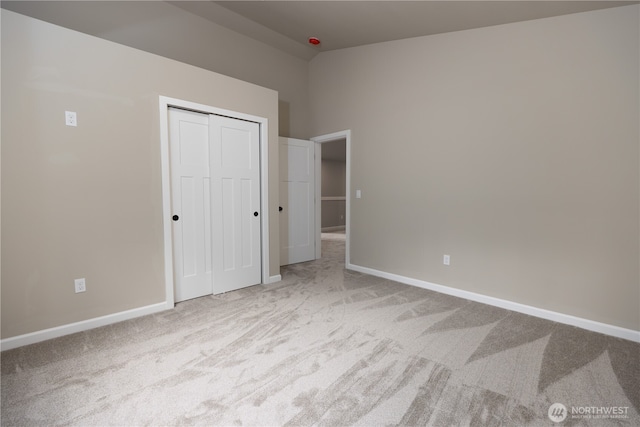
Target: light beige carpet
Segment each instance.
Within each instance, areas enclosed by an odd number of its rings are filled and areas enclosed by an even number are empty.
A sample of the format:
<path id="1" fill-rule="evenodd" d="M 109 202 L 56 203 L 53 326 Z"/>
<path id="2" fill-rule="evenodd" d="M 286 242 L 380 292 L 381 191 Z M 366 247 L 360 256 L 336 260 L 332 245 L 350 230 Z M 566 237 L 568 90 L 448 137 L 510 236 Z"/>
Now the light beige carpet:
<path id="1" fill-rule="evenodd" d="M 562 403 L 569 413 L 559 425 L 640 425 L 640 345 L 634 343 L 345 270 L 343 266 L 344 241 L 339 239 L 323 240 L 325 259 L 283 268 L 283 282 L 180 303 L 173 310 L 5 352 L 1 356 L 1 426 L 42 426 L 65 425 L 94 426 L 155 426 L 188 425 L 226 426 L 337 425 L 380 426 L 384 425 L 439 426 L 462 425 L 553 425 L 548 415 L 551 404 Z M 610 412 L 607 416 L 593 414 L 594 410 Z"/>

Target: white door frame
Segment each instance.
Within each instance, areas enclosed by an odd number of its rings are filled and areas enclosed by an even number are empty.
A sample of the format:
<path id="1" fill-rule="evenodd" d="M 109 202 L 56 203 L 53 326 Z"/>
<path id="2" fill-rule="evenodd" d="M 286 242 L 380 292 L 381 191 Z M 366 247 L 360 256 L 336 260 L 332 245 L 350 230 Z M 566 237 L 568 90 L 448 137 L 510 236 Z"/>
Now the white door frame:
<path id="1" fill-rule="evenodd" d="M 311 140 L 315 143 L 315 159 L 316 165 L 315 169 L 316 181 L 315 185 L 316 229 L 316 259 L 321 258 L 321 151 L 320 144 L 344 139 L 346 141 L 345 145 L 346 153 L 346 165 L 345 218 L 345 267 L 350 267 L 350 222 L 351 188 L 351 130 L 345 130 L 329 134 L 312 137 Z"/>
<path id="2" fill-rule="evenodd" d="M 264 118 L 183 100 L 163 96 L 159 96 L 159 107 L 162 185 L 164 246 L 165 274 L 166 304 L 173 306 L 175 301 L 174 292 L 173 249 L 171 195 L 169 137 L 169 124 L 168 115 L 169 107 L 175 107 L 209 114 L 213 114 L 258 123 L 260 128 L 260 190 L 261 200 L 260 204 L 261 212 L 261 276 L 262 284 L 270 284 L 269 271 L 269 205 L 268 182 L 268 120 Z"/>

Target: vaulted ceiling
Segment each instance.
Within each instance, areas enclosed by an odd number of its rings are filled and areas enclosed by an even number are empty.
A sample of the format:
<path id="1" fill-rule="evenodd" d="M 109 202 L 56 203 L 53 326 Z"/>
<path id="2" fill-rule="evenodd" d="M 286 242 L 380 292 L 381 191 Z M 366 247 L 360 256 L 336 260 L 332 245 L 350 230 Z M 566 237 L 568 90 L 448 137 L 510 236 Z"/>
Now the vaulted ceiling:
<path id="1" fill-rule="evenodd" d="M 178 9 L 192 13 L 207 20 L 268 44 L 305 60 L 309 60 L 320 52 L 406 38 L 484 27 L 638 3 L 637 1 L 408 1 L 204 1 L 173 1 L 169 2 L 151 1 L 136 2 L 102 1 L 3 1 L 1 7 L 65 27 L 99 36 L 117 28 L 135 24 L 148 25 L 156 10 L 162 7 L 164 12 L 168 3 Z M 311 46 L 306 42 L 312 35 L 322 40 L 319 46 Z"/>

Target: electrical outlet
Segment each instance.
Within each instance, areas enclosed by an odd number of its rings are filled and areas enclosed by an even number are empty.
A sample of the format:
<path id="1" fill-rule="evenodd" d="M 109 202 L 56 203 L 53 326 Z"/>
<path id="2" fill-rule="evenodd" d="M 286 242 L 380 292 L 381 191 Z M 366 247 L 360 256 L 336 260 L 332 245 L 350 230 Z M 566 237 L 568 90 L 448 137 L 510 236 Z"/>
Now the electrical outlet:
<path id="1" fill-rule="evenodd" d="M 81 278 L 79 279 L 75 279 L 74 281 L 75 289 L 75 293 L 79 293 L 87 291 L 86 290 L 86 283 L 85 278 Z"/>
<path id="2" fill-rule="evenodd" d="M 65 124 L 68 126 L 77 127 L 77 116 L 76 112 L 66 111 L 65 112 Z"/>
<path id="3" fill-rule="evenodd" d="M 450 255 L 445 254 L 443 257 L 443 264 L 447 266 L 451 265 L 450 264 Z"/>

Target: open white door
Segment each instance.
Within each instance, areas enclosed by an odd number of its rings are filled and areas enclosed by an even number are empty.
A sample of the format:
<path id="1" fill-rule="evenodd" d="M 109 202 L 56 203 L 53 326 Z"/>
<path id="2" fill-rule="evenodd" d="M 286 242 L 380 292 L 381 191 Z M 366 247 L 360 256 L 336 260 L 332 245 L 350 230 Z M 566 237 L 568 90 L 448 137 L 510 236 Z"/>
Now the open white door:
<path id="1" fill-rule="evenodd" d="M 281 247 L 280 254 L 281 265 L 285 265 L 307 261 L 315 259 L 316 242 L 315 217 L 315 142 L 288 138 L 279 138 L 280 166 L 280 243 Z"/>

